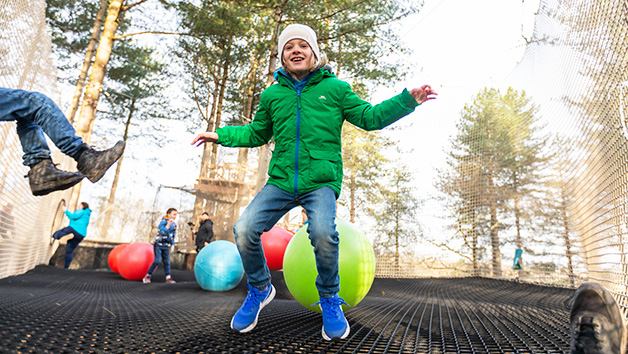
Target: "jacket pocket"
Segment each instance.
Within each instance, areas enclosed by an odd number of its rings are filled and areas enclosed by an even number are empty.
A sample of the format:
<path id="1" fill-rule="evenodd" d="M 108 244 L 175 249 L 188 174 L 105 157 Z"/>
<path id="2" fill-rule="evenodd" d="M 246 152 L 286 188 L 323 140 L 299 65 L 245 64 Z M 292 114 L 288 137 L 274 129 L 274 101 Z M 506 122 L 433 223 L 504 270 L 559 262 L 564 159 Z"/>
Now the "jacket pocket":
<path id="1" fill-rule="evenodd" d="M 340 160 L 341 159 L 340 152 L 327 150 L 311 150 L 310 153 L 311 158 L 310 175 L 310 180 L 315 183 L 323 183 L 335 181 L 339 178 Z"/>
<path id="2" fill-rule="evenodd" d="M 268 173 L 269 177 L 277 179 L 285 179 L 289 176 L 285 168 L 286 164 L 281 162 L 280 160 L 285 160 L 285 156 L 286 152 L 284 149 L 280 151 L 274 151 L 271 160 L 269 164 Z"/>

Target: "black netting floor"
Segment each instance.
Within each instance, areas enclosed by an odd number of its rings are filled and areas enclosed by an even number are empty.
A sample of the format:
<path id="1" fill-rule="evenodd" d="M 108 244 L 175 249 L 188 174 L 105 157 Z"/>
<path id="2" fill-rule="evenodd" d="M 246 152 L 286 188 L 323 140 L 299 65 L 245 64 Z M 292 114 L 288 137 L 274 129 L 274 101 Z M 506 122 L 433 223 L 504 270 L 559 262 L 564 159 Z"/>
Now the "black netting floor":
<path id="1" fill-rule="evenodd" d="M 0 280 L 0 353 L 99 353 L 104 352 L 127 353 L 440 353 L 568 353 L 569 344 L 568 315 L 573 290 L 561 289 L 479 278 L 449 279 L 376 279 L 368 296 L 357 306 L 346 312 L 351 328 L 350 336 L 346 340 L 327 342 L 321 338 L 321 317 L 304 308 L 291 298 L 280 273 L 274 273 L 273 283 L 278 290 L 276 299 L 261 312 L 258 326 L 250 333 L 242 335 L 232 332 L 229 327 L 230 319 L 245 297 L 246 287 L 243 282 L 234 290 L 224 293 L 204 291 L 198 286 L 191 271 L 174 271 L 173 276 L 179 282 L 171 286 L 163 283 L 163 275 L 155 274 L 153 284 L 127 281 L 110 271 L 72 270 L 41 266 L 25 274 Z"/>

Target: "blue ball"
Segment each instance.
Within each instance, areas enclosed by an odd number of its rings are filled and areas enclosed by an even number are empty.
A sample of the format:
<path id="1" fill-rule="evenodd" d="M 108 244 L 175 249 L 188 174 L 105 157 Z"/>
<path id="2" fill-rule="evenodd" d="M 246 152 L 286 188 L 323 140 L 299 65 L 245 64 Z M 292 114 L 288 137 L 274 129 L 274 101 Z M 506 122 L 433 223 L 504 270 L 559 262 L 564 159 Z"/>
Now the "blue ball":
<path id="1" fill-rule="evenodd" d="M 218 240 L 211 243 L 201 249 L 196 258 L 194 266 L 194 271 L 195 277 L 200 286 L 205 290 L 218 291 L 227 291 L 233 289 L 239 284 L 243 277 L 244 271 L 241 258 L 235 244 L 225 240 Z"/>

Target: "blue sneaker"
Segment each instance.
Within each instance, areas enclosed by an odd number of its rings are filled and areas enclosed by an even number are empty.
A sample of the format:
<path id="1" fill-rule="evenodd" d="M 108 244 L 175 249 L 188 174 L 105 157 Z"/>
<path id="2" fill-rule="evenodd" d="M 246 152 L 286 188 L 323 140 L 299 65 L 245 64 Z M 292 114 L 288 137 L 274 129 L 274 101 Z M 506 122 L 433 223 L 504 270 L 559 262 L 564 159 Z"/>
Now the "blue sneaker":
<path id="1" fill-rule="evenodd" d="M 245 333 L 251 331 L 256 326 L 259 313 L 263 307 L 272 301 L 276 293 L 274 286 L 271 283 L 266 290 L 261 291 L 247 284 L 249 290 L 246 298 L 240 308 L 233 317 L 231 323 L 231 328 L 241 333 Z"/>
<path id="2" fill-rule="evenodd" d="M 336 294 L 331 298 L 320 298 L 320 301 L 314 305 L 319 305 L 321 309 L 323 317 L 322 335 L 325 340 L 332 340 L 332 338 L 336 338 L 343 339 L 347 337 L 350 331 L 350 328 L 348 322 L 345 317 L 341 305 L 344 304 L 349 306 L 345 301 Z"/>

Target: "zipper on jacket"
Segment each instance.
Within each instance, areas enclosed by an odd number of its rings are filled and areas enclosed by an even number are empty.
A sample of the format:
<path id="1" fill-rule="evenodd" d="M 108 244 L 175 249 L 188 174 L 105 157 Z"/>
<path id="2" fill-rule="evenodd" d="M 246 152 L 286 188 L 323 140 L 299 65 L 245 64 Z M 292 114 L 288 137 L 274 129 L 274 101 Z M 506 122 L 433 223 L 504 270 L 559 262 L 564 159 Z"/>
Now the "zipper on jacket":
<path id="1" fill-rule="evenodd" d="M 297 89 L 297 111 L 296 134 L 296 141 L 295 164 L 295 168 L 294 187 L 294 191 L 295 195 L 298 195 L 298 187 L 299 157 L 300 133 L 300 111 L 301 89 Z"/>

